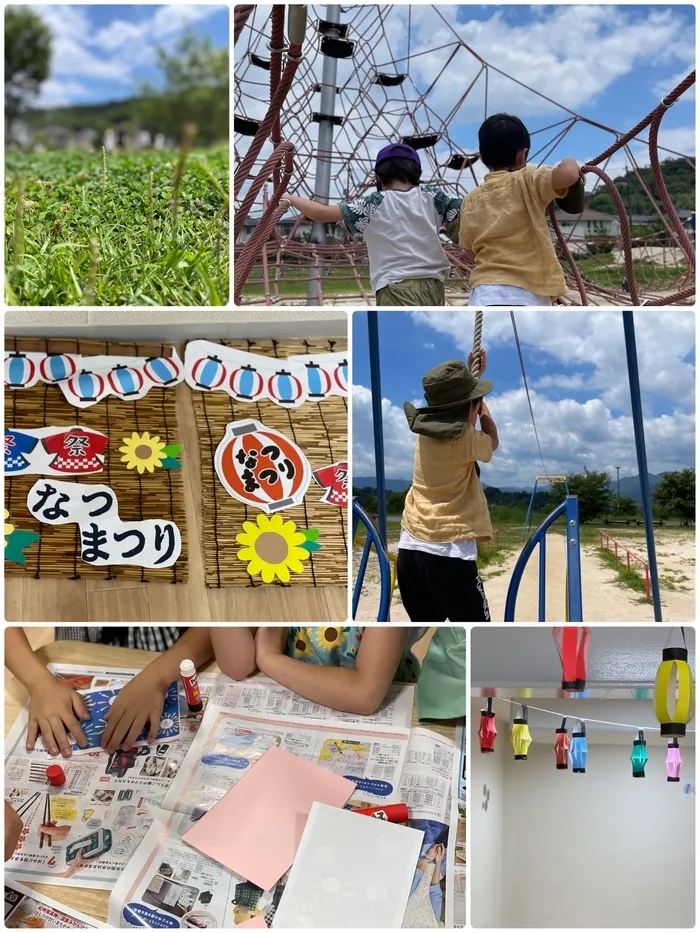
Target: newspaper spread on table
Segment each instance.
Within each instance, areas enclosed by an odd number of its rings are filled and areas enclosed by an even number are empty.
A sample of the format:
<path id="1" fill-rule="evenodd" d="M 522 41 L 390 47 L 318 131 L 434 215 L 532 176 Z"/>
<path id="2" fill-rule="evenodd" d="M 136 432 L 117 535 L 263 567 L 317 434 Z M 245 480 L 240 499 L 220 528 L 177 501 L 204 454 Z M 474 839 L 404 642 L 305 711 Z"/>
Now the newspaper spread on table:
<path id="1" fill-rule="evenodd" d="M 4 882 L 4 925 L 6 929 L 25 928 L 44 928 L 83 929 L 106 928 L 107 925 L 72 908 L 58 902 L 13 880 Z"/>
<path id="2" fill-rule="evenodd" d="M 179 738 L 109 754 L 99 751 L 58 760 L 67 775 L 64 787 L 48 788 L 44 772 L 49 759 L 44 751 L 25 752 L 27 709 L 22 712 L 6 740 L 5 798 L 21 813 L 25 826 L 16 851 L 6 866 L 8 882 L 29 881 L 111 890 L 108 924 L 117 927 L 229 927 L 258 916 L 270 923 L 284 890 L 285 877 L 270 891 L 264 891 L 183 843 L 182 836 L 239 778 L 273 744 L 352 779 L 357 786 L 349 805 L 366 807 L 405 801 L 409 809 L 409 824 L 426 833 L 403 922 L 406 927 L 444 926 L 448 909 L 446 890 L 455 748 L 453 741 L 423 728 L 410 730 L 414 687 L 393 686 L 380 710 L 369 717 L 343 713 L 314 704 L 262 677 L 234 683 L 222 674 L 200 674 L 199 681 L 205 705 L 202 713 L 190 714 L 181 688 Z M 79 689 L 120 688 L 139 671 L 52 664 L 52 673 Z"/>
<path id="3" fill-rule="evenodd" d="M 456 731 L 452 792 L 451 835 L 448 857 L 446 926 L 452 928 L 463 928 L 467 926 L 466 907 L 466 747 L 465 724 L 460 724 Z"/>

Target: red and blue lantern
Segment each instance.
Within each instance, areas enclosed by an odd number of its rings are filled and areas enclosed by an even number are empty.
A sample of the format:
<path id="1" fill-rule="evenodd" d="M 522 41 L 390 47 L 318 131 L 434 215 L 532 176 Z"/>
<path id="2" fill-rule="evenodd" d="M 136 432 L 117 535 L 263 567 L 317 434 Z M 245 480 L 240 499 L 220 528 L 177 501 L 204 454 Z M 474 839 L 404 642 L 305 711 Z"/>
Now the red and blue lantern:
<path id="1" fill-rule="evenodd" d="M 112 392 L 116 395 L 125 398 L 139 395 L 144 385 L 144 378 L 141 372 L 134 367 L 123 365 L 118 365 L 111 370 L 107 377 Z"/>
<path id="2" fill-rule="evenodd" d="M 155 384 L 164 386 L 169 385 L 175 382 L 180 378 L 181 372 L 181 365 L 172 357 L 170 358 L 150 358 L 146 359 L 143 366 L 144 372 L 149 379 Z"/>
<path id="3" fill-rule="evenodd" d="M 231 392 L 236 399 L 244 401 L 253 401 L 259 398 L 264 393 L 265 382 L 263 377 L 256 367 L 249 365 L 244 365 L 233 370 L 230 376 L 229 383 Z"/>
<path id="4" fill-rule="evenodd" d="M 98 401 L 105 394 L 106 386 L 105 379 L 99 374 L 86 371 L 82 371 L 66 381 L 66 393 L 69 400 L 73 397 L 81 403 L 90 403 Z"/>
<path id="5" fill-rule="evenodd" d="M 348 391 L 348 366 L 347 359 L 343 359 L 336 366 L 333 373 L 334 382 L 342 394 L 346 395 Z"/>
<path id="6" fill-rule="evenodd" d="M 71 377 L 77 373 L 77 365 L 75 359 L 71 356 L 67 354 L 49 354 L 39 362 L 39 369 L 42 380 L 48 383 L 52 383 L 67 379 Z"/>
<path id="7" fill-rule="evenodd" d="M 304 393 L 304 387 L 301 380 L 291 372 L 283 368 L 275 372 L 268 380 L 268 390 L 271 400 L 282 406 L 295 407 L 302 397 Z"/>
<path id="8" fill-rule="evenodd" d="M 220 388 L 223 384 L 226 378 L 227 370 L 220 358 L 214 355 L 210 355 L 195 362 L 192 368 L 192 376 L 197 386 L 202 389 L 212 391 Z"/>
<path id="9" fill-rule="evenodd" d="M 308 390 L 308 398 L 316 400 L 323 400 L 331 394 L 333 388 L 333 384 L 330 374 L 320 365 L 312 362 L 306 364 L 306 370 Z"/>
<path id="10" fill-rule="evenodd" d="M 25 354 L 18 352 L 14 352 L 5 357 L 5 384 L 12 388 L 23 388 L 33 384 L 36 376 L 36 365 L 34 361 Z"/>

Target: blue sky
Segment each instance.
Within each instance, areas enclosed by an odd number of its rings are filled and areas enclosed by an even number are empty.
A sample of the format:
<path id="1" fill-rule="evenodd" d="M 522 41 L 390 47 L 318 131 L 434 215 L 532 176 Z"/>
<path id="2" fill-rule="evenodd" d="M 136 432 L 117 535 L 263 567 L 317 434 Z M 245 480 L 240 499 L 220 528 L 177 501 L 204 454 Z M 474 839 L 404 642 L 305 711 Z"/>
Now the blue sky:
<path id="1" fill-rule="evenodd" d="M 216 47 L 227 45 L 229 36 L 228 9 L 224 6 L 211 6 L 191 4 L 151 5 L 52 5 L 46 4 L 33 7 L 49 26 L 53 35 L 53 51 L 50 77 L 44 84 L 33 106 L 63 106 L 71 104 L 120 100 L 137 94 L 144 81 L 158 86 L 161 74 L 155 66 L 157 47 L 171 48 L 186 29 L 191 28 L 198 36 L 208 36 Z"/>
<path id="2" fill-rule="evenodd" d="M 584 468 L 609 470 L 621 464 L 621 476 L 637 474 L 620 311 L 534 311 L 518 310 L 516 318 L 537 425 L 549 473 L 579 472 Z M 635 316 L 650 471 L 656 473 L 694 465 L 694 319 L 691 311 L 639 311 Z M 445 359 L 464 359 L 472 344 L 474 314 L 470 310 L 425 312 L 380 312 L 379 323 L 387 476 L 395 478 L 411 478 L 414 438 L 407 427 L 402 409 L 405 399 L 421 405 L 423 372 Z M 495 383 L 488 404 L 499 429 L 501 445 L 491 464 L 484 467 L 484 482 L 498 486 L 530 486 L 535 475 L 542 472 L 526 400 L 508 311 L 485 310 L 483 342 L 489 356 L 485 376 Z M 374 475 L 366 312 L 355 312 L 353 319 L 353 474 Z"/>

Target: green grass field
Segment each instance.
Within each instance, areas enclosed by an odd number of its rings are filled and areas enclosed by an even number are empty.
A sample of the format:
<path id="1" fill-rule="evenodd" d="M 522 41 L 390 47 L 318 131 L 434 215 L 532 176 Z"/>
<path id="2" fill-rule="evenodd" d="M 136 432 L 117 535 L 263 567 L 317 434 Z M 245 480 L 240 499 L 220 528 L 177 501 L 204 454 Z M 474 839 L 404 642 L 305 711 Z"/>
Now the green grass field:
<path id="1" fill-rule="evenodd" d="M 36 154 L 6 153 L 5 171 L 6 275 L 5 293 L 7 305 L 189 305 L 224 305 L 229 294 L 228 149 L 220 148 L 205 151 L 195 150 L 188 155 L 178 189 L 178 152 L 107 155 L 104 164 L 100 153 L 59 151 Z"/>

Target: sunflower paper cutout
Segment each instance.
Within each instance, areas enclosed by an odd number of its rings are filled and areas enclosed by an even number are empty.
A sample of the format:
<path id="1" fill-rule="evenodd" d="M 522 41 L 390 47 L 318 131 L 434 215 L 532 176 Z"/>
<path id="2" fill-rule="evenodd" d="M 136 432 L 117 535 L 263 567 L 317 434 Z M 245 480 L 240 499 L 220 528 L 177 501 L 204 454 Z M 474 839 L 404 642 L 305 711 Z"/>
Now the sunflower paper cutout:
<path id="1" fill-rule="evenodd" d="M 142 474 L 147 470 L 152 474 L 157 467 L 162 467 L 166 469 L 181 469 L 181 463 L 177 458 L 182 449 L 182 445 L 167 445 L 161 441 L 158 435 L 151 436 L 148 431 L 141 434 L 133 431 L 132 436 L 123 438 L 125 446 L 120 447 L 119 451 L 125 455 L 120 460 L 125 463 L 128 469 L 137 469 L 138 473 Z"/>
<path id="2" fill-rule="evenodd" d="M 264 583 L 272 583 L 276 578 L 285 583 L 290 582 L 290 571 L 297 574 L 303 573 L 303 561 L 310 558 L 310 550 L 307 546 L 307 532 L 298 530 L 294 522 L 290 520 L 285 522 L 278 513 L 269 517 L 261 513 L 257 516 L 256 523 L 248 521 L 243 523 L 243 531 L 236 536 L 237 543 L 245 546 L 237 552 L 238 559 L 248 562 L 247 571 L 250 576 L 261 575 Z"/>
<path id="3" fill-rule="evenodd" d="M 17 530 L 13 524 L 7 521 L 10 516 L 9 512 L 6 508 L 4 511 L 4 529 L 5 543 L 4 548 L 5 560 L 11 563 L 26 564 L 26 559 L 24 553 L 24 549 L 32 544 L 41 537 L 38 533 L 22 530 Z"/>

